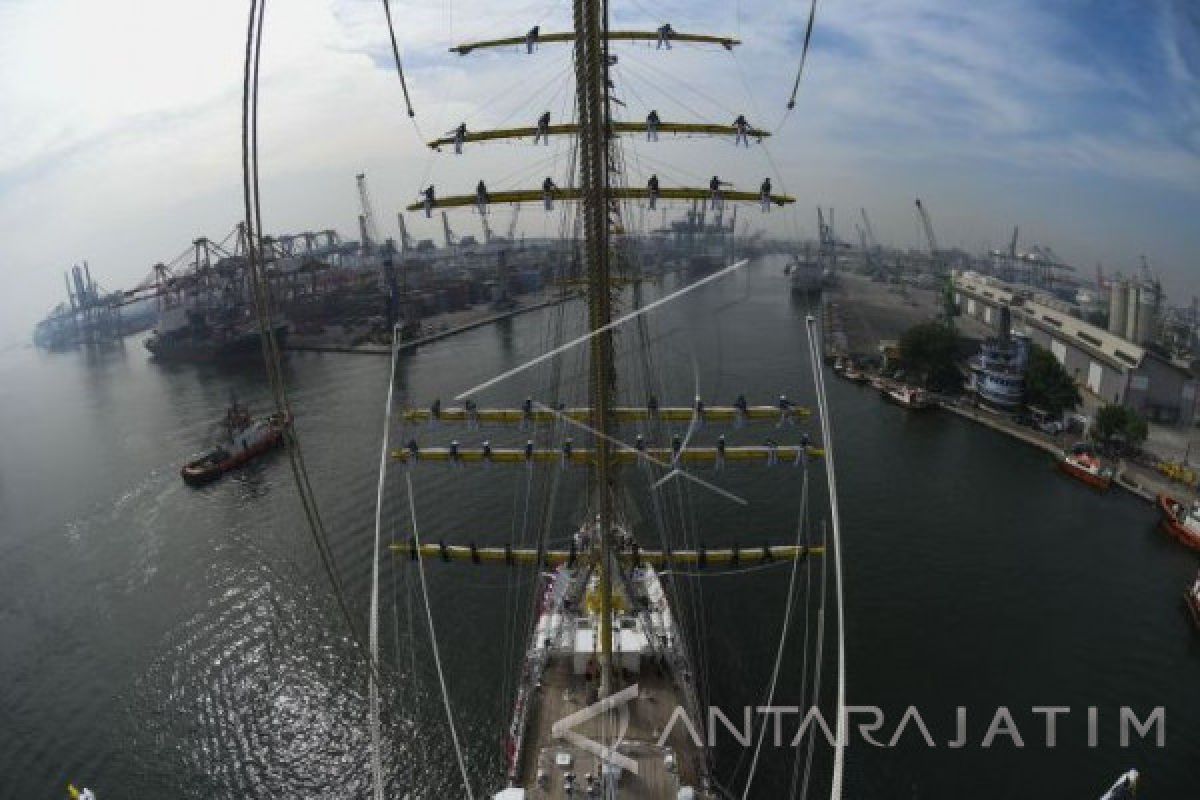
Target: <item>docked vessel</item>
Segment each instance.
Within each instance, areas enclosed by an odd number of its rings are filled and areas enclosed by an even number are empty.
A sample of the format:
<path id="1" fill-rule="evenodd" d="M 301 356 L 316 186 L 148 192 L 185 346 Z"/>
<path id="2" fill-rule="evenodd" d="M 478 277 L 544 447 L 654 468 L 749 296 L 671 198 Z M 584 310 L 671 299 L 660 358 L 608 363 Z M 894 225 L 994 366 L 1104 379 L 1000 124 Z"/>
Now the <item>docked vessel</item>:
<path id="1" fill-rule="evenodd" d="M 1093 448 L 1086 443 L 1078 443 L 1069 450 L 1064 452 L 1057 462 L 1059 469 L 1065 473 L 1089 485 L 1101 490 L 1107 490 L 1111 485 L 1115 474 L 1113 468 L 1103 464 L 1095 453 Z"/>
<path id="2" fill-rule="evenodd" d="M 215 481 L 227 472 L 238 468 L 257 457 L 283 444 L 285 431 L 290 422 L 286 414 L 276 413 L 264 418 L 254 418 L 247 408 L 238 404 L 235 400 L 227 410 L 224 425 L 226 432 L 225 438 L 211 450 L 203 455 L 190 461 L 181 468 L 181 476 L 186 483 L 193 486 L 199 486 Z"/>
<path id="3" fill-rule="evenodd" d="M 1012 333 L 1010 311 L 1006 305 L 1000 308 L 997 335 L 988 339 L 983 343 L 980 353 L 968 362 L 969 369 L 967 390 L 977 395 L 982 407 L 999 413 L 1016 414 L 1025 398 L 1025 373 L 1028 365 L 1031 342 L 1027 335 Z"/>
<path id="4" fill-rule="evenodd" d="M 792 256 L 785 267 L 785 274 L 790 276 L 790 283 L 791 291 L 796 294 L 814 294 L 822 290 L 824 280 L 822 264 L 816 259 L 812 258 L 806 253 L 804 257 L 797 255 Z"/>
<path id="5" fill-rule="evenodd" d="M 260 357 L 263 349 L 261 331 L 252 321 L 224 322 L 209 322 L 205 315 L 193 313 L 166 317 L 143 344 L 154 358 L 162 361 L 203 362 Z M 275 326 L 275 339 L 282 343 L 288 333 L 288 326 L 282 322 Z"/>
<path id="6" fill-rule="evenodd" d="M 1200 550 L 1200 502 L 1187 505 L 1164 493 L 1160 493 L 1157 498 L 1158 505 L 1161 513 L 1161 527 L 1189 548 Z"/>
<path id="7" fill-rule="evenodd" d="M 916 410 L 922 410 L 930 407 L 931 401 L 927 393 L 922 389 L 905 385 L 891 387 L 884 386 L 881 391 L 884 398 L 907 409 Z"/>
<path id="8" fill-rule="evenodd" d="M 156 265 L 156 291 L 158 302 L 158 318 L 152 334 L 143 344 L 155 360 L 171 362 L 207 362 L 260 357 L 264 351 L 263 332 L 272 332 L 276 344 L 282 344 L 290 328 L 285 322 L 272 322 L 264 329 L 251 307 L 245 286 L 236 279 L 236 266 L 242 263 L 241 256 L 210 264 L 206 255 L 196 258 L 195 272 L 181 278 L 171 275 L 164 265 Z M 239 234 L 245 237 L 245 228 L 239 228 Z"/>

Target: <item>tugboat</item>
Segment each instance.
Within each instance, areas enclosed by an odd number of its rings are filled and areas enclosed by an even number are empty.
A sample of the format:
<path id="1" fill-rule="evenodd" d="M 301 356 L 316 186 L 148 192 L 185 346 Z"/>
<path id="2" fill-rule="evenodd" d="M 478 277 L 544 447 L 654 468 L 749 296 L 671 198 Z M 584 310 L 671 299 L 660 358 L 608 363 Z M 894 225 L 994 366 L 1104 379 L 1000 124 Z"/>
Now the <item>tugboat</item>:
<path id="1" fill-rule="evenodd" d="M 225 473 L 237 468 L 269 450 L 282 445 L 285 431 L 291 420 L 286 414 L 275 413 L 263 419 L 254 419 L 246 407 L 239 405 L 235 398 L 227 410 L 225 419 L 226 439 L 205 455 L 190 461 L 181 468 L 181 477 L 189 486 L 201 486 L 216 480 Z"/>
<path id="2" fill-rule="evenodd" d="M 902 385 L 892 388 L 882 389 L 883 397 L 905 408 L 913 410 L 922 410 L 928 408 L 931 402 L 927 394 L 923 389 Z"/>
<path id="3" fill-rule="evenodd" d="M 1060 470 L 1069 475 L 1093 487 L 1103 491 L 1109 489 L 1114 478 L 1114 470 L 1109 466 L 1103 466 L 1090 444 L 1080 442 L 1073 446 L 1069 451 L 1065 451 L 1057 463 Z"/>
<path id="4" fill-rule="evenodd" d="M 1169 533 L 1179 540 L 1185 545 L 1196 550 L 1200 550 L 1200 504 L 1193 503 L 1190 507 L 1166 494 L 1160 493 L 1157 498 L 1158 505 L 1162 516 L 1161 526 Z"/>
<path id="5" fill-rule="evenodd" d="M 1194 624 L 1198 631 L 1200 628 L 1200 573 L 1198 573 L 1192 585 L 1185 591 L 1184 596 Z"/>

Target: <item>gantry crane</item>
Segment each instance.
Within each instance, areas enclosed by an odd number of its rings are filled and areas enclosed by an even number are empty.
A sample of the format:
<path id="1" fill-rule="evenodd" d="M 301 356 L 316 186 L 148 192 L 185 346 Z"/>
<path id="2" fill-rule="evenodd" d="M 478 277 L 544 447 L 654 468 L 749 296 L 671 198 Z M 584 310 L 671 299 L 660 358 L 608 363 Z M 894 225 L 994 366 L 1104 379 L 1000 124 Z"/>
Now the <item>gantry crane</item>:
<path id="1" fill-rule="evenodd" d="M 364 252 L 368 252 L 381 244 L 376 223 L 375 216 L 371 202 L 364 173 L 360 173 L 355 176 L 360 200 L 360 227 L 363 240 L 362 245 Z"/>

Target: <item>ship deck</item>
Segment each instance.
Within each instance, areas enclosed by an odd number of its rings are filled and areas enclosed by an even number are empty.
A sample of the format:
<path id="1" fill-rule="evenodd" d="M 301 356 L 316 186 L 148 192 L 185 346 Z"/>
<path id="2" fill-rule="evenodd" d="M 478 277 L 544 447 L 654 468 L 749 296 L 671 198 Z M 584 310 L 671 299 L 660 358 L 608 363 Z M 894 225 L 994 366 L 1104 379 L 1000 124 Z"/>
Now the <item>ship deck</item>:
<path id="1" fill-rule="evenodd" d="M 704 755 L 695 745 L 682 720 L 677 721 L 662 749 L 656 745 L 680 699 L 668 673 L 649 667 L 630 681 L 619 683 L 618 690 L 634 682 L 638 685 L 638 697 L 625 705 L 629 712 L 629 724 L 618 751 L 639 763 L 637 775 L 625 771 L 619 780 L 617 797 L 623 800 L 675 800 L 680 786 L 696 786 L 698 797 L 704 797 L 698 786 Z M 547 667 L 528 720 L 528 735 L 522 756 L 520 785 L 526 789 L 530 800 L 586 799 L 584 775 L 599 776 L 600 763 L 594 755 L 568 741 L 554 738 L 551 729 L 555 722 L 590 705 L 595 698 L 585 677 L 573 675 L 569 659 L 555 659 Z M 603 741 L 600 730 L 604 720 L 598 717 L 574 727 L 576 732 L 597 742 Z M 564 791 L 564 774 L 569 771 L 576 775 L 574 796 Z M 668 751 L 674 753 L 677 767 L 673 772 L 663 760 Z M 537 785 L 539 767 L 549 776 L 545 788 Z M 570 755 L 571 765 L 566 767 L 557 765 L 562 754 Z M 703 719 L 693 721 L 703 731 Z"/>

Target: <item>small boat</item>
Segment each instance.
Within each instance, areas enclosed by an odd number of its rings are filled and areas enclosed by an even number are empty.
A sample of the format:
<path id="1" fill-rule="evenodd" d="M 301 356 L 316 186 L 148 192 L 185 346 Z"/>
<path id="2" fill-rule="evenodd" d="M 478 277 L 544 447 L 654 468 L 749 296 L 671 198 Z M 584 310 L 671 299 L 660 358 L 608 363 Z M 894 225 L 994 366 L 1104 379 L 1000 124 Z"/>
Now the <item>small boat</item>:
<path id="1" fill-rule="evenodd" d="M 1198 573 L 1194 582 L 1185 592 L 1185 601 L 1190 612 L 1194 624 L 1199 631 L 1200 629 L 1200 573 Z"/>
<path id="2" fill-rule="evenodd" d="M 1077 443 L 1069 451 L 1065 451 L 1057 463 L 1060 470 L 1069 475 L 1089 485 L 1101 490 L 1107 490 L 1111 485 L 1115 474 L 1112 467 L 1103 465 L 1090 445 L 1086 443 Z"/>
<path id="3" fill-rule="evenodd" d="M 850 364 L 843 370 L 842 375 L 846 379 L 856 383 L 864 383 L 869 380 L 869 376 L 864 372 L 852 364 Z"/>
<path id="4" fill-rule="evenodd" d="M 257 419 L 251 416 L 248 409 L 238 404 L 235 399 L 227 411 L 225 422 L 228 437 L 206 454 L 190 461 L 181 468 L 181 476 L 186 484 L 200 486 L 216 480 L 225 473 L 239 467 L 262 454 L 283 444 L 284 433 L 291 421 L 289 415 L 276 413 L 262 419 Z"/>
<path id="5" fill-rule="evenodd" d="M 919 410 L 928 408 L 931 404 L 928 394 L 923 389 L 902 385 L 891 388 L 882 389 L 883 397 L 905 408 Z"/>
<path id="6" fill-rule="evenodd" d="M 1200 550 L 1200 503 L 1194 503 L 1189 506 L 1165 494 L 1160 493 L 1157 498 L 1160 511 L 1162 515 L 1161 525 L 1165 530 L 1187 546 L 1193 549 Z"/>

